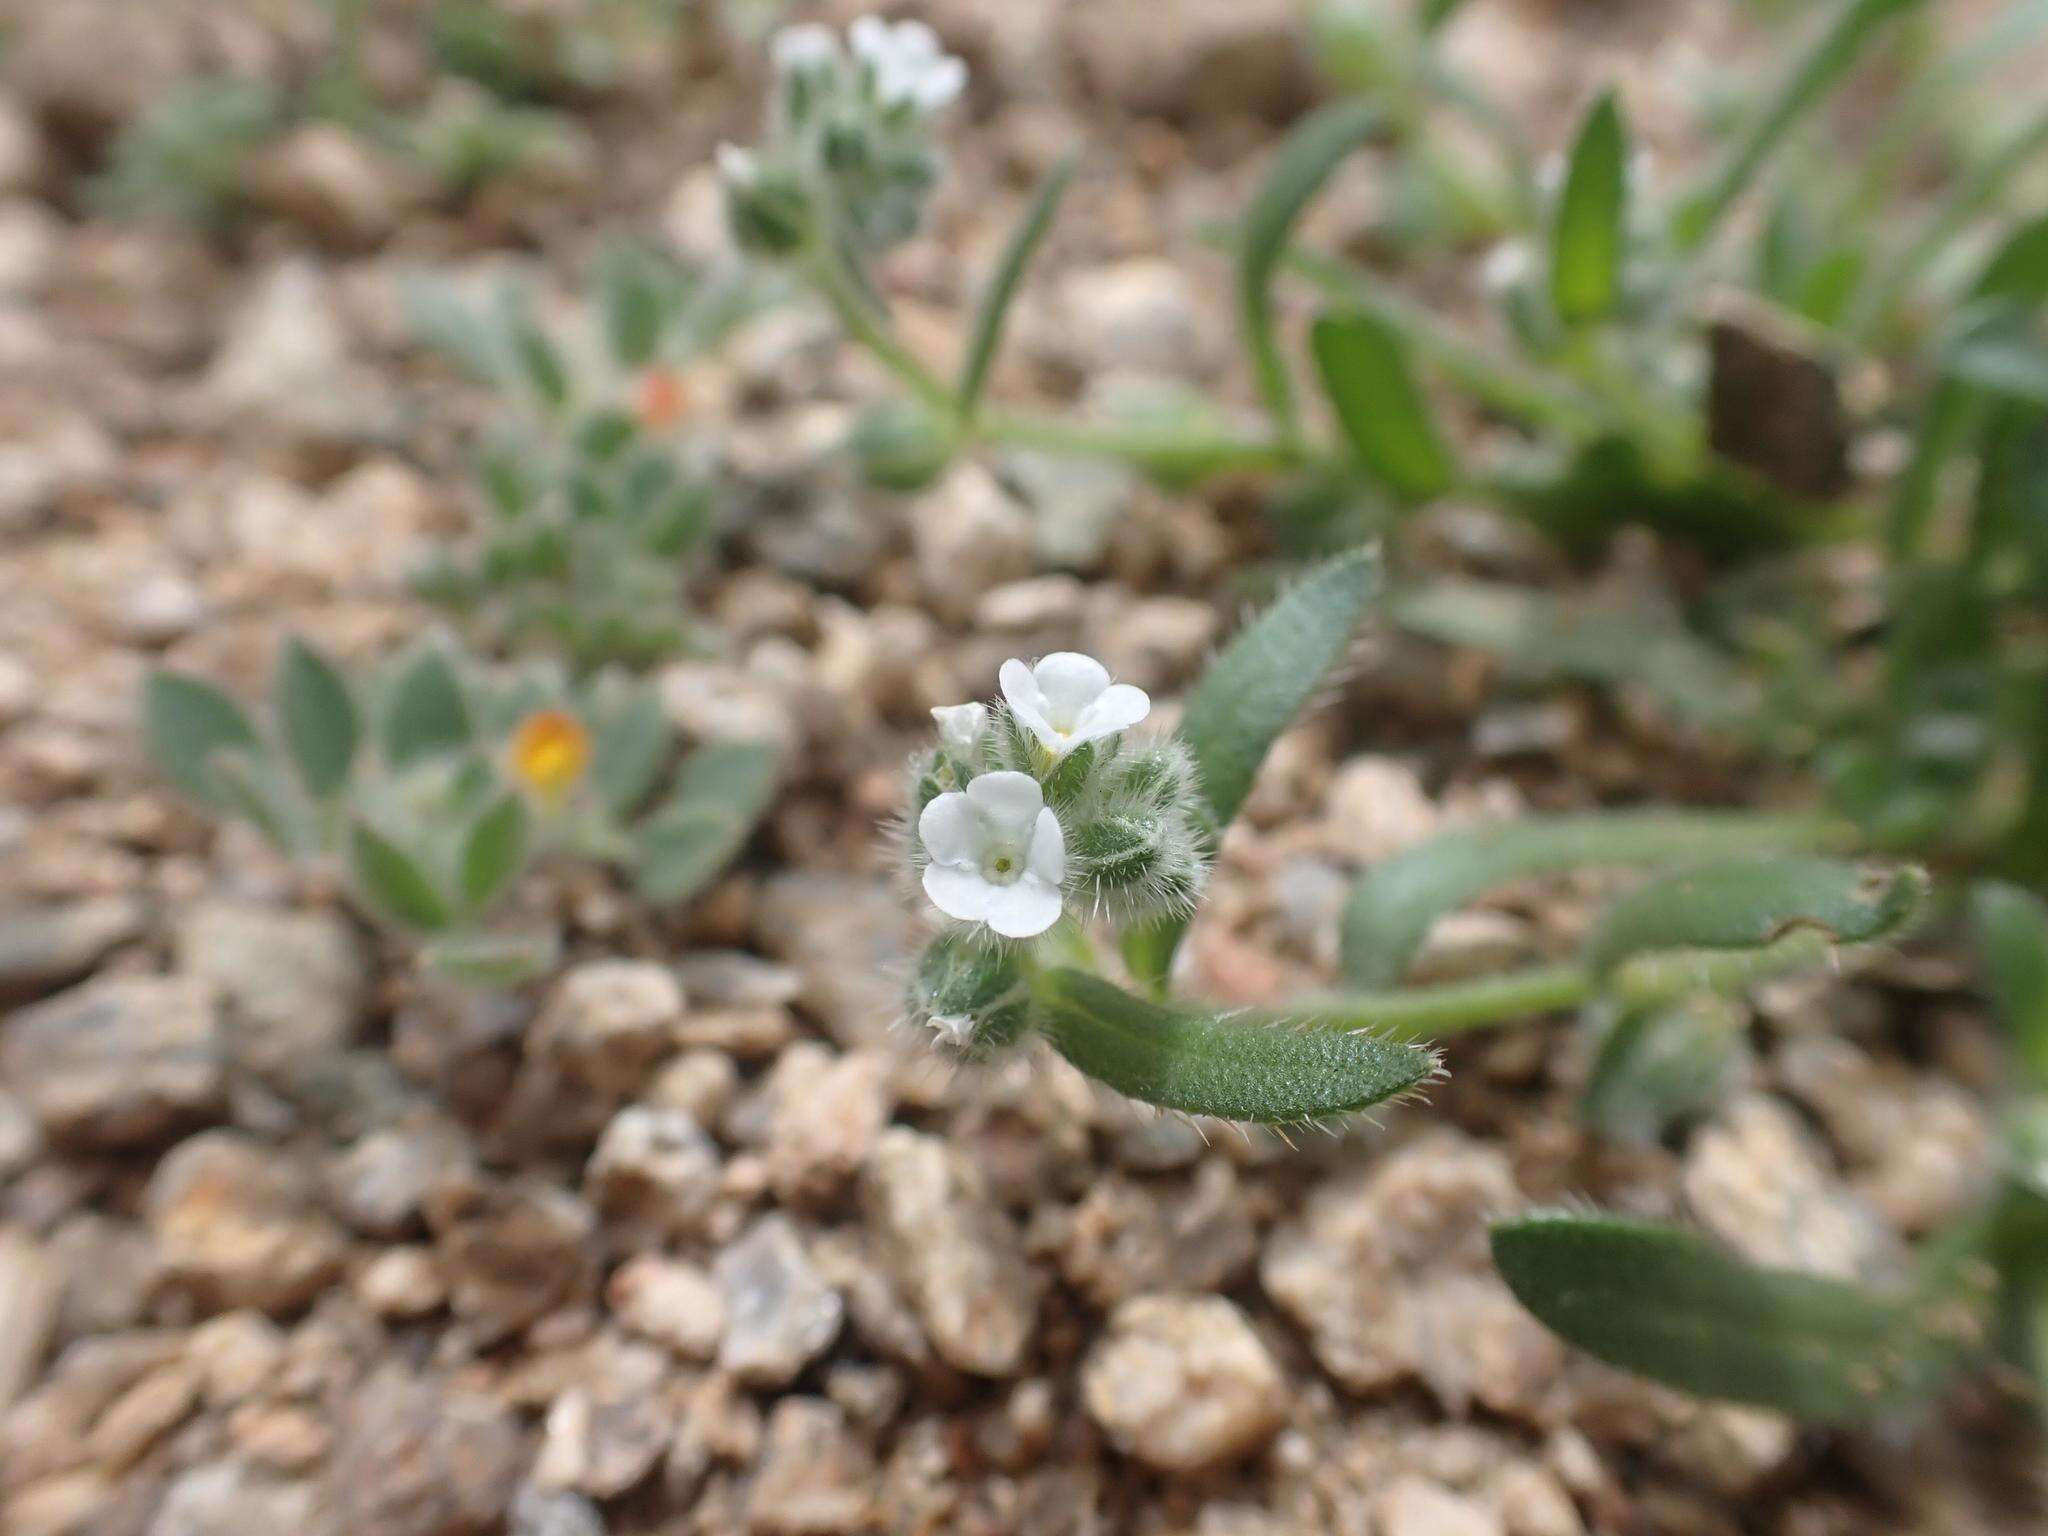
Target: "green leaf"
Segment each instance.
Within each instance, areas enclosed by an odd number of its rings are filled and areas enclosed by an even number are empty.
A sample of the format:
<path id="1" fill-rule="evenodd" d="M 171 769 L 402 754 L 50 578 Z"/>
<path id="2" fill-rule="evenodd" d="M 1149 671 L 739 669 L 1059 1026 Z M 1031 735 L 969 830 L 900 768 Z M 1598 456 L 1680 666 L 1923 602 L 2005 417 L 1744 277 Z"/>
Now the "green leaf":
<path id="1" fill-rule="evenodd" d="M 468 300 L 453 281 L 415 273 L 402 276 L 399 291 L 408 329 L 420 344 L 436 352 L 478 383 L 502 385 L 516 375 L 517 366 L 504 328 L 479 305 Z"/>
<path id="2" fill-rule="evenodd" d="M 1008 240 L 988 286 L 980 300 L 957 391 L 958 405 L 963 418 L 971 419 L 979 403 L 1001 341 L 1007 315 L 1026 270 L 1049 231 L 1078 165 L 1078 155 L 1070 154 L 1062 158 L 1041 183 L 1025 213 Z"/>
<path id="3" fill-rule="evenodd" d="M 634 688 L 622 702 L 598 713 L 590 771 L 592 784 L 604 806 L 615 816 L 623 816 L 636 809 L 651 791 L 671 747 L 672 733 L 658 697 L 651 688 Z"/>
<path id="4" fill-rule="evenodd" d="M 1615 94 L 1610 91 L 1597 100 L 1585 119 L 1572 150 L 1565 182 L 1557 206 L 1551 245 L 1551 294 L 1558 316 L 1571 325 L 1596 320 L 1611 313 L 1619 299 L 1626 237 L 1627 166 L 1629 145 Z"/>
<path id="5" fill-rule="evenodd" d="M 634 440 L 638 430 L 632 417 L 617 409 L 605 409 L 592 414 L 583 425 L 576 438 L 578 452 L 590 462 L 600 464 L 610 462 Z"/>
<path id="6" fill-rule="evenodd" d="M 559 352 L 553 343 L 523 309 L 515 306 L 510 311 L 511 336 L 515 354 L 527 381 L 544 406 L 553 411 L 560 411 L 568 404 L 571 392 L 569 376 Z"/>
<path id="7" fill-rule="evenodd" d="M 1495 1265 L 1522 1304 L 1561 1338 L 1606 1362 L 1697 1395 L 1758 1405 L 1810 1420 L 1840 1422 L 1867 1418 L 1914 1402 L 1932 1390 L 1975 1338 L 1967 1311 L 1957 1320 L 1953 1293 L 1891 1299 L 1846 1282 L 1748 1264 L 1700 1235 L 1673 1227 L 1600 1216 L 1539 1213 L 1494 1225 L 1490 1237 Z"/>
<path id="8" fill-rule="evenodd" d="M 1294 128 L 1280 147 L 1245 217 L 1238 254 L 1236 284 L 1240 321 L 1266 406 L 1285 435 L 1295 436 L 1299 430 L 1292 385 L 1276 339 L 1271 289 L 1273 277 L 1299 215 L 1341 161 L 1380 129 L 1381 112 L 1365 102 L 1338 101 L 1321 107 Z"/>
<path id="9" fill-rule="evenodd" d="M 423 967 L 458 984 L 496 989 L 516 986 L 551 971 L 561 956 L 560 934 L 552 932 L 506 933 L 458 933 L 433 940 L 422 947 L 418 958 Z"/>
<path id="10" fill-rule="evenodd" d="M 464 838 L 460 855 L 459 884 L 462 908 L 473 915 L 484 911 L 509 888 L 525 863 L 530 843 L 530 816 L 524 800 L 518 793 L 507 791 L 472 823 Z"/>
<path id="11" fill-rule="evenodd" d="M 1653 1146 L 1679 1122 L 1715 1104 L 1734 1080 L 1744 1056 L 1745 1009 L 1723 996 L 1707 993 L 1690 995 L 1670 1004 L 1630 1010 L 1607 1002 L 1589 1011 L 1609 1014 L 1583 1094 L 1581 1112 L 1587 1123 L 1609 1140 Z"/>
<path id="12" fill-rule="evenodd" d="M 267 754 L 229 747 L 213 756 L 210 763 L 212 782 L 227 809 L 252 824 L 277 850 L 289 857 L 299 857 L 316 839 L 307 808 L 283 767 Z"/>
<path id="13" fill-rule="evenodd" d="M 353 876 L 364 899 L 381 915 L 414 929 L 432 933 L 448 927 L 454 916 L 447 900 L 420 862 L 365 823 L 357 821 L 352 827 L 349 852 Z"/>
<path id="14" fill-rule="evenodd" d="M 1975 334 L 1945 349 L 1942 368 L 1948 378 L 1986 392 L 2031 406 L 2048 408 L 2048 344 L 2023 332 L 2017 330 Z"/>
<path id="15" fill-rule="evenodd" d="M 1281 596 L 1224 648 L 1191 691 L 1179 731 L 1195 755 L 1203 792 L 1218 832 L 1235 818 L 1270 747 L 1327 682 L 1380 588 L 1380 564 L 1377 551 L 1365 548 L 1325 563 Z"/>
<path id="16" fill-rule="evenodd" d="M 629 368 L 644 368 L 654 359 L 668 325 L 687 295 L 692 274 L 656 248 L 632 242 L 611 246 L 600 257 L 598 278 L 605 331 L 614 360 Z"/>
<path id="17" fill-rule="evenodd" d="M 2021 887 L 1995 882 L 1980 882 L 1971 893 L 1970 916 L 1994 1009 L 2038 1087 L 2048 1089 L 2048 903 Z"/>
<path id="18" fill-rule="evenodd" d="M 775 750 L 761 743 L 733 742 L 701 746 L 685 759 L 666 802 L 637 829 L 638 862 L 634 877 L 640 892 L 652 902 L 679 902 L 699 892 L 739 852 L 775 795 L 778 763 Z"/>
<path id="19" fill-rule="evenodd" d="M 1970 291 L 1972 298 L 2031 308 L 2048 301 L 2048 214 L 2028 222 L 2012 232 L 1988 260 Z"/>
<path id="20" fill-rule="evenodd" d="M 1406 345 L 1398 331 L 1372 315 L 1356 312 L 1319 317 L 1312 330 L 1312 351 L 1325 389 L 1349 440 L 1365 468 L 1407 501 L 1425 501 L 1447 490 L 1457 477 L 1455 463 L 1409 364 Z"/>
<path id="21" fill-rule="evenodd" d="M 382 737 L 384 755 L 391 768 L 402 770 L 428 758 L 465 749 L 474 734 L 461 683 L 446 652 L 435 646 L 422 648 L 404 667 L 391 687 L 383 712 Z"/>
<path id="22" fill-rule="evenodd" d="M 1595 976 L 1612 979 L 1622 967 L 1653 957 L 1672 957 L 1671 979 L 1714 985 L 1719 976 L 1710 959 L 1715 952 L 1760 952 L 1801 933 L 1815 936 L 1827 946 L 1872 942 L 1894 934 L 1916 915 L 1929 888 L 1926 873 L 1914 866 L 1884 866 L 1803 854 L 1779 854 L 1730 859 L 1673 871 L 1655 878 L 1611 904 L 1596 921 L 1585 945 L 1585 962 Z"/>
<path id="23" fill-rule="evenodd" d="M 324 800 L 333 797 L 348 781 L 362 733 L 360 716 L 348 682 L 322 654 L 300 638 L 292 637 L 286 642 L 275 682 L 275 703 L 284 744 L 301 782 L 313 797 Z"/>
<path id="24" fill-rule="evenodd" d="M 1855 837 L 1855 830 L 1831 819 L 1807 814 L 1648 811 L 1530 819 L 1510 824 L 1449 831 L 1378 864 L 1356 884 L 1341 919 L 1343 970 L 1349 984 L 1370 989 L 1398 982 L 1437 919 L 1492 889 L 1513 880 L 1587 867 L 1667 864 L 1741 852 L 1761 852 L 1831 846 Z"/>
<path id="25" fill-rule="evenodd" d="M 1361 1031 L 1239 1023 L 1212 1013 L 1148 1002 L 1086 972 L 1059 970 L 1043 974 L 1034 985 L 1034 1022 L 1077 1069 L 1132 1099 L 1184 1112 L 1259 1123 L 1302 1123 L 1369 1107 L 1412 1090 L 1437 1071 L 1433 1051 Z"/>
<path id="26" fill-rule="evenodd" d="M 212 778 L 212 763 L 217 753 L 234 748 L 260 754 L 263 747 L 245 712 L 227 693 L 195 677 L 160 669 L 149 674 L 144 687 L 144 731 L 148 752 L 164 775 L 189 798 L 219 811 L 235 808 Z"/>

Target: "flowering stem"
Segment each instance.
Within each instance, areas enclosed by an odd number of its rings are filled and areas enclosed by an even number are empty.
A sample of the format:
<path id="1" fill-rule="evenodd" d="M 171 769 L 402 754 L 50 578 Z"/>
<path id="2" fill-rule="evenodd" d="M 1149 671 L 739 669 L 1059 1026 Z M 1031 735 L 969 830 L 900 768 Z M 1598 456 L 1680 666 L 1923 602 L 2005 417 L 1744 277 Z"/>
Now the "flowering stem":
<path id="1" fill-rule="evenodd" d="M 803 269 L 818 292 L 826 301 L 850 336 L 867 350 L 924 404 L 950 421 L 958 417 L 958 405 L 951 388 L 905 346 L 885 317 L 879 313 L 847 268 L 843 257 L 831 250 L 828 240 L 814 239 L 802 262 Z"/>

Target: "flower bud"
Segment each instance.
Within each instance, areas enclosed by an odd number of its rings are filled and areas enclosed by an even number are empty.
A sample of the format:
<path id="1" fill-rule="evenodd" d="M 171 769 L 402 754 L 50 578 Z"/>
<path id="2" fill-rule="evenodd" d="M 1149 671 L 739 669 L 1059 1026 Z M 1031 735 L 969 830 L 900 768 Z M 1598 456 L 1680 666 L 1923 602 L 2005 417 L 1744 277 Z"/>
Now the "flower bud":
<path id="1" fill-rule="evenodd" d="M 932 940 L 920 958 L 910 984 L 908 1002 L 912 1019 L 937 1031 L 939 1044 L 969 1054 L 982 1055 L 1015 1042 L 1028 1023 L 1027 989 L 1023 970 L 1015 952 L 964 933 L 945 933 Z"/>
<path id="2" fill-rule="evenodd" d="M 914 492 L 930 486 L 948 466 L 956 447 L 955 433 L 930 410 L 911 401 L 885 402 L 865 412 L 852 433 L 851 447 L 869 484 L 897 492 Z"/>
<path id="3" fill-rule="evenodd" d="M 727 215 L 735 240 L 748 251 L 767 256 L 786 256 L 800 249 L 808 237 L 811 220 L 809 197 L 800 179 L 783 169 L 762 166 L 752 152 L 721 144 L 718 162 L 726 196 Z"/>

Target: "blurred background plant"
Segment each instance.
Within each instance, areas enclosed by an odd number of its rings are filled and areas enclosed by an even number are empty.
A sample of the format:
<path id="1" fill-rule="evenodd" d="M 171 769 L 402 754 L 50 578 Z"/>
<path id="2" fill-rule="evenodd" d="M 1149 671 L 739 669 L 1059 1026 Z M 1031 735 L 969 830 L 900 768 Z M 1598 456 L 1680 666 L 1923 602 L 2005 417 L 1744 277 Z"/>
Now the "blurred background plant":
<path id="1" fill-rule="evenodd" d="M 752 743 L 705 743 L 677 760 L 674 736 L 650 688 L 615 675 L 576 681 L 547 663 L 487 668 L 440 641 L 425 641 L 355 678 L 301 639 L 287 641 L 274 668 L 269 716 L 261 725 L 230 695 L 194 675 L 163 669 L 150 676 L 145 697 L 145 740 L 160 771 L 191 800 L 221 818 L 246 821 L 289 860 L 338 877 L 367 916 L 405 936 L 428 968 L 477 984 L 508 985 L 551 968 L 560 936 L 544 911 L 505 916 L 527 871 L 540 859 L 593 861 L 621 871 L 649 902 L 674 905 L 698 893 L 740 851 L 773 795 L 778 767 L 772 750 Z"/>
<path id="2" fill-rule="evenodd" d="M 417 279 L 405 292 L 415 334 L 427 346 L 495 393 L 500 410 L 476 447 L 476 511 L 470 538 L 436 556 L 415 581 L 418 592 L 458 616 L 492 648 L 550 647 L 580 670 L 614 663 L 642 667 L 684 650 L 693 642 L 684 589 L 687 564 L 715 530 L 714 447 L 697 424 L 690 364 L 756 306 L 756 289 L 742 274 L 696 269 L 643 244 L 613 243 L 596 260 L 588 296 L 556 325 L 541 324 L 530 296 L 510 286 L 479 300 L 444 282 Z"/>

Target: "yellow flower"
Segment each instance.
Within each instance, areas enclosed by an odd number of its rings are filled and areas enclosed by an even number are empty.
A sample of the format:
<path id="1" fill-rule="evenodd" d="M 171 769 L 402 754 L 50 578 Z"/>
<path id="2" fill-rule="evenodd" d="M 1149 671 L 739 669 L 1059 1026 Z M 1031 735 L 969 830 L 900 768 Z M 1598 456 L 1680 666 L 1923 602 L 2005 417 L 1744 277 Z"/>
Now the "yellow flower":
<path id="1" fill-rule="evenodd" d="M 528 715 L 517 727 L 512 738 L 511 766 L 518 779 L 545 800 L 558 800 L 577 784 L 587 770 L 591 754 L 589 731 L 574 715 L 559 709 L 540 709 Z"/>

